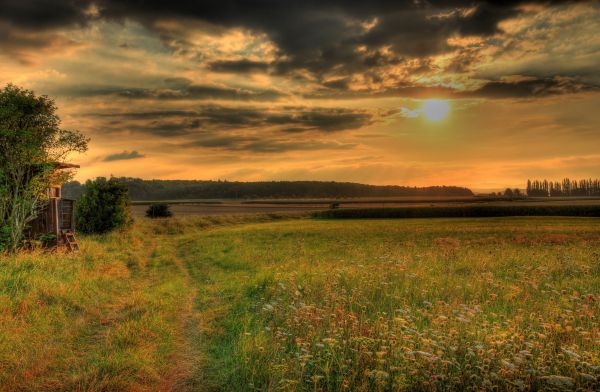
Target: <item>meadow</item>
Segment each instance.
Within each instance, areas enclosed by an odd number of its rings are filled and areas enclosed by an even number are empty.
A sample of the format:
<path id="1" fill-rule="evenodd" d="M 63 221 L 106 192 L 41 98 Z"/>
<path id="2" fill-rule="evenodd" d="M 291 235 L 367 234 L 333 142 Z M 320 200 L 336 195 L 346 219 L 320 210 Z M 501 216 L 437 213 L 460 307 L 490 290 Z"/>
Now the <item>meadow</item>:
<path id="1" fill-rule="evenodd" d="M 35 252 L 0 258 L 0 390 L 216 390 L 362 391 L 425 390 L 595 390 L 600 388 L 600 218 L 585 217 L 523 217 L 391 219 L 326 219 L 300 215 L 273 214 L 264 215 L 176 218 L 154 221 L 139 218 L 129 231 L 80 238 L 81 251 L 77 254 Z"/>

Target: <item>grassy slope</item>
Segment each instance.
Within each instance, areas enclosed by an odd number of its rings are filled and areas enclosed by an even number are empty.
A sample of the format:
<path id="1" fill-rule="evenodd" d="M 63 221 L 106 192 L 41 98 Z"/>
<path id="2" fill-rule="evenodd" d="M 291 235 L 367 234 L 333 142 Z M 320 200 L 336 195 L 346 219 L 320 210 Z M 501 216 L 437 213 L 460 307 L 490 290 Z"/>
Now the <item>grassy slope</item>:
<path id="1" fill-rule="evenodd" d="M 6 390 L 42 388 L 108 390 L 181 389 L 224 390 L 266 389 L 315 390 L 455 387 L 466 383 L 482 387 L 492 382 L 504 389 L 551 384 L 592 386 L 592 378 L 600 374 L 600 231 L 595 218 L 524 218 L 330 221 L 298 220 L 207 229 L 206 225 L 237 223 L 237 219 L 171 220 L 165 225 L 141 220 L 131 233 L 85 238 L 80 256 L 32 254 L 0 259 L 0 383 Z"/>

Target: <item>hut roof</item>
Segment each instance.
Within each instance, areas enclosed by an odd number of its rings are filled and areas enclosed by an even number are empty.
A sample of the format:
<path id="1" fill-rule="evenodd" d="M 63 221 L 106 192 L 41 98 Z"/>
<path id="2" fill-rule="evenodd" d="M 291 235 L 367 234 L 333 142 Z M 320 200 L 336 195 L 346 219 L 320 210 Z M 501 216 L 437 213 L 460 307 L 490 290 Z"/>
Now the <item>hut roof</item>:
<path id="1" fill-rule="evenodd" d="M 80 165 L 66 163 L 60 162 L 53 162 L 53 165 L 54 163 L 56 169 L 61 169 L 59 170 L 65 169 L 76 168 L 80 168 Z"/>

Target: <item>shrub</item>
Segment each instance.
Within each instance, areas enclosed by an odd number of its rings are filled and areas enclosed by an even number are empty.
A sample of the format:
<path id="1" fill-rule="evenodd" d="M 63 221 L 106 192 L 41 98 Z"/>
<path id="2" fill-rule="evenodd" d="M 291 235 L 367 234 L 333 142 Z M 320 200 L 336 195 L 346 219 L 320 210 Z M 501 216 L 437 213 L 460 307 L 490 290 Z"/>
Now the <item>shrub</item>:
<path id="1" fill-rule="evenodd" d="M 170 211 L 169 206 L 167 203 L 152 203 L 146 211 L 146 216 L 150 218 L 172 217 L 172 212 Z"/>
<path id="2" fill-rule="evenodd" d="M 130 208 L 130 200 L 127 187 L 112 177 L 110 180 L 100 177 L 94 181 L 88 180 L 85 185 L 85 189 L 84 193 L 77 203 L 76 208 L 76 224 L 78 231 L 89 234 L 94 233 L 104 233 L 116 229 L 126 227 L 132 223 Z"/>

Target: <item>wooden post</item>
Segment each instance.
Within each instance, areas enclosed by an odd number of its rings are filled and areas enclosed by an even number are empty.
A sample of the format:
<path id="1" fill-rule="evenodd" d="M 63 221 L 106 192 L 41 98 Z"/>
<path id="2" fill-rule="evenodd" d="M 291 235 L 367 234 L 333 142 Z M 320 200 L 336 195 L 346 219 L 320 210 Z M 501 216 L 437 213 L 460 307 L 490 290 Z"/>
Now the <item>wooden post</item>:
<path id="1" fill-rule="evenodd" d="M 59 207 L 58 203 L 59 199 L 54 198 L 56 199 L 52 199 L 53 203 L 54 213 L 54 223 L 55 233 L 57 241 L 58 242 L 60 238 L 60 232 L 59 211 Z"/>

